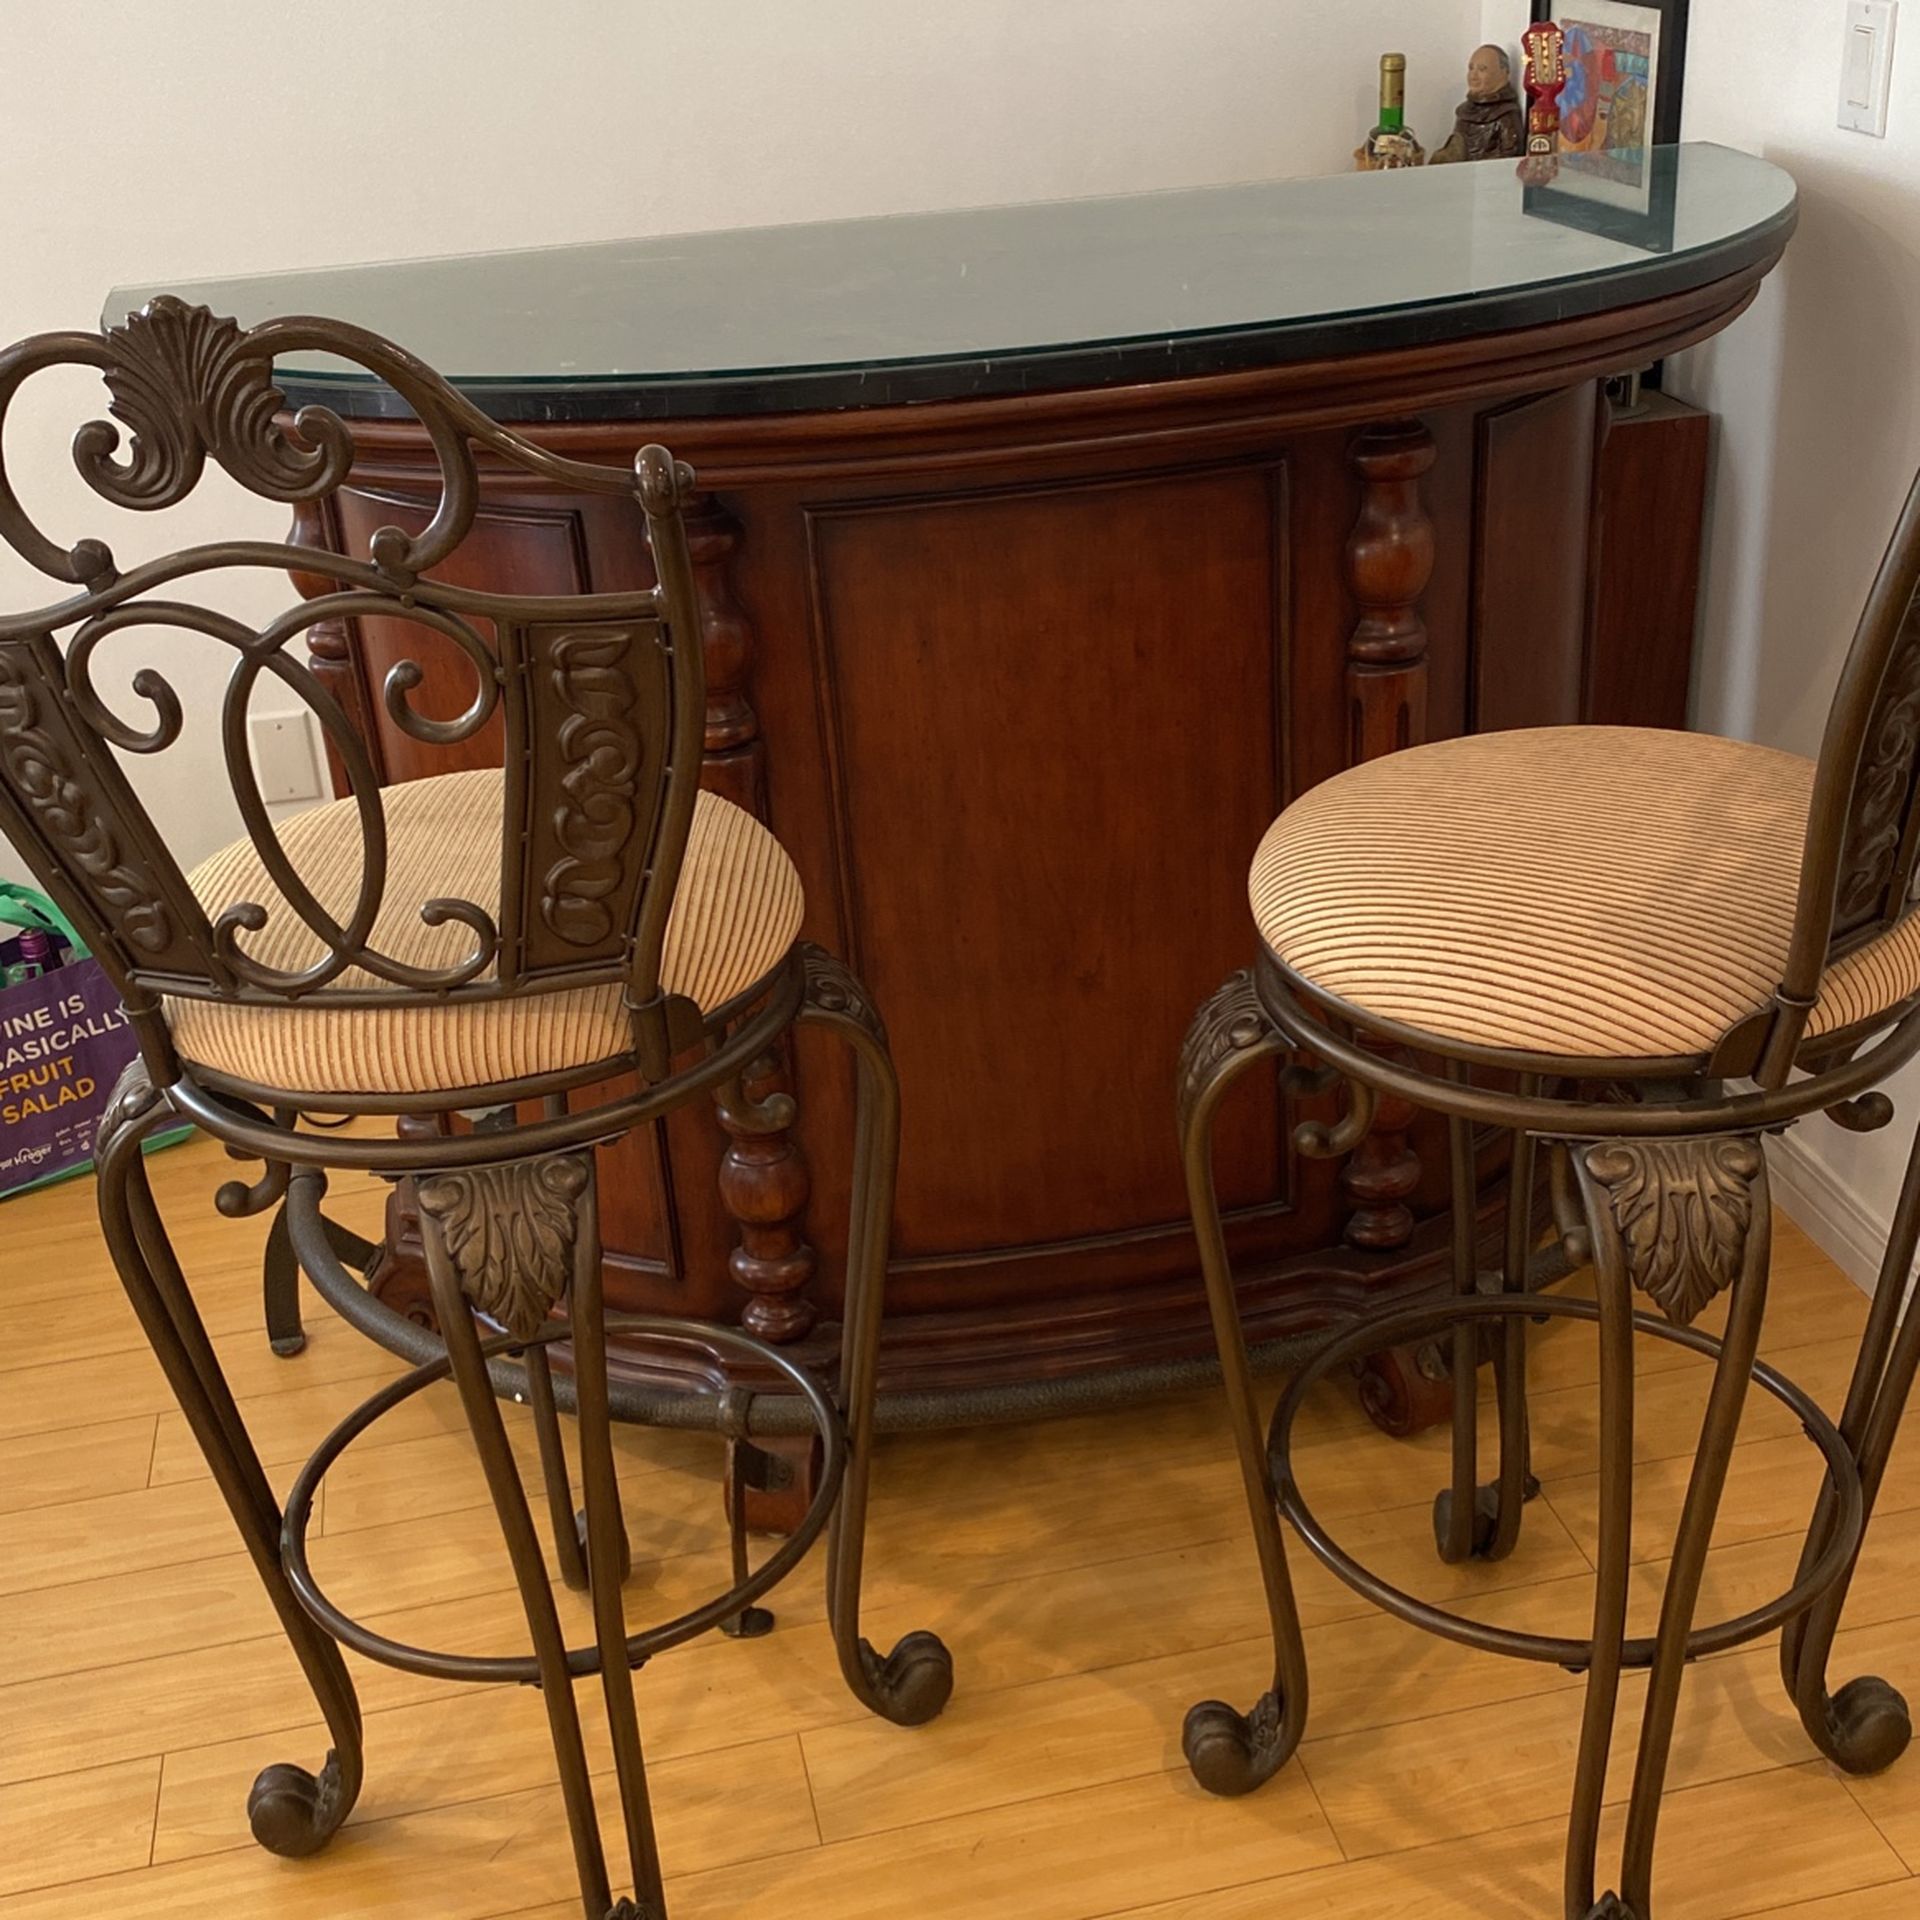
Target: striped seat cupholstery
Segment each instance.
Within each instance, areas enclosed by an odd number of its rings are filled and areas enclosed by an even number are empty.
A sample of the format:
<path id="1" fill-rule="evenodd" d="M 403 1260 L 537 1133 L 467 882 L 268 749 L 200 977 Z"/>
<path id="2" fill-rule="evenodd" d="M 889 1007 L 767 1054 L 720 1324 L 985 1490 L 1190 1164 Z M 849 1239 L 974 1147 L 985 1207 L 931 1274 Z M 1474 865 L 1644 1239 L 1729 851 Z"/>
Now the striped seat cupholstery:
<path id="1" fill-rule="evenodd" d="M 1814 763 L 1794 754 L 1711 736 L 1647 729 L 1571 726 L 1482 734 L 1420 746 L 1349 769 L 1303 795 L 1276 820 L 1259 846 L 1248 881 L 1253 914 L 1266 947 L 1304 982 L 1366 1014 L 1469 1045 L 1578 1058 L 1688 1058 L 1707 1055 L 1734 1024 L 1766 1007 L 1780 978 L 1792 926 Z M 1830 967 L 1808 1029 L 1809 1038 L 1866 1020 L 1920 991 L 1920 913 Z"/>
<path id="2" fill-rule="evenodd" d="M 268 1005 L 176 998 L 165 1003 L 174 1043 L 183 1057 L 226 1074 L 272 1087 L 342 1093 L 452 1089 L 563 1071 L 618 1057 L 631 1046 L 631 1027 L 617 982 L 506 997 L 371 1008 Z M 799 935 L 803 906 L 801 883 L 788 855 L 767 828 L 742 809 L 704 790 L 698 797 L 662 953 L 662 987 L 711 1011 L 776 967 Z M 473 938 L 463 925 L 425 926 L 419 907 L 435 895 L 465 899 L 497 915 L 501 889 L 503 776 L 498 769 L 455 772 L 389 786 L 382 795 L 390 847 L 387 886 L 371 942 L 376 951 L 413 966 L 444 967 L 456 962 Z M 250 839 L 242 838 L 202 863 L 188 878 L 210 918 L 234 902 L 257 901 L 269 910 L 266 927 L 238 938 L 243 950 L 262 964 L 290 971 L 314 964 L 324 949 L 278 892 Z M 280 842 L 302 879 L 336 918 L 351 910 L 364 859 L 354 800 L 344 798 L 295 817 L 279 828 Z M 343 987 L 377 985 L 357 968 L 338 982 Z"/>

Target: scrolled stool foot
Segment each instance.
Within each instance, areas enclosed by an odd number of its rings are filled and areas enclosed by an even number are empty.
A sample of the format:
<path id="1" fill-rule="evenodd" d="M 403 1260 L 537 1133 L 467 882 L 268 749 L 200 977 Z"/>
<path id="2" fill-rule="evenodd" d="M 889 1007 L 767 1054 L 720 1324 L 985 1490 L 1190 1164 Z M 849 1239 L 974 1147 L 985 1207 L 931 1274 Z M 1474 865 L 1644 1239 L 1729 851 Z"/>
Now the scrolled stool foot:
<path id="1" fill-rule="evenodd" d="M 311 1856 L 325 1847 L 343 1821 L 347 1809 L 343 1802 L 338 1757 L 331 1752 L 319 1776 L 288 1762 L 267 1767 L 256 1779 L 246 1802 L 249 1822 L 255 1841 L 270 1853 L 290 1859 Z"/>
<path id="2" fill-rule="evenodd" d="M 1443 1562 L 1486 1557 L 1496 1535 L 1498 1523 L 1499 1495 L 1497 1486 L 1489 1484 L 1476 1487 L 1470 1541 L 1464 1556 L 1451 1551 L 1454 1500 L 1452 1488 L 1443 1488 L 1436 1494 L 1433 1505 L 1433 1526 L 1437 1550 Z"/>
<path id="3" fill-rule="evenodd" d="M 861 1663 L 882 1717 L 899 1726 L 917 1726 L 930 1722 L 945 1708 L 954 1688 L 953 1658 L 937 1635 L 924 1630 L 907 1633 L 884 1658 L 866 1639 L 860 1642 Z"/>
<path id="4" fill-rule="evenodd" d="M 1183 1729 L 1183 1750 L 1194 1779 L 1205 1791 L 1220 1797 L 1238 1797 L 1254 1791 L 1271 1778 L 1290 1757 L 1297 1740 L 1290 1734 L 1278 1695 L 1270 1690 L 1244 1715 L 1220 1700 L 1203 1701 L 1188 1711 Z"/>
<path id="5" fill-rule="evenodd" d="M 1585 1916 L 1585 1920 L 1637 1920 L 1635 1913 L 1617 1894 L 1609 1891 L 1600 1898 Z"/>
<path id="6" fill-rule="evenodd" d="M 1848 1773 L 1858 1775 L 1874 1774 L 1891 1766 L 1904 1753 L 1912 1738 L 1911 1714 L 1905 1697 L 1885 1679 L 1867 1674 L 1844 1684 L 1829 1702 L 1826 1720 L 1830 1740 L 1822 1743 L 1829 1758 Z"/>

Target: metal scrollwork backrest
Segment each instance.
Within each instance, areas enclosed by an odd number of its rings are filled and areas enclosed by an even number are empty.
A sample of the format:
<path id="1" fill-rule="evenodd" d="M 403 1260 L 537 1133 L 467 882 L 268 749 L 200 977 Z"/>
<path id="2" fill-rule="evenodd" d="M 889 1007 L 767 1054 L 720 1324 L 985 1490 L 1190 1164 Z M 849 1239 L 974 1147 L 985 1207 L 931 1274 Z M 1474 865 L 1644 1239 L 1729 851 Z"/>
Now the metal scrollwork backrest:
<path id="1" fill-rule="evenodd" d="M 1828 964 L 1885 932 L 1912 911 L 1917 858 L 1920 854 L 1920 481 L 1917 477 L 1869 594 L 1829 713 L 1810 808 L 1792 944 L 1758 1071 L 1770 1085 L 1785 1078 Z"/>
<path id="2" fill-rule="evenodd" d="M 99 371 L 113 418 L 82 425 L 71 444 L 78 473 L 107 502 L 143 511 L 172 507 L 194 490 L 210 458 L 250 491 L 289 505 L 319 501 L 343 487 L 355 461 L 351 433 L 332 410 L 309 405 L 290 417 L 273 375 L 278 355 L 324 353 L 355 363 L 389 384 L 413 411 L 438 457 L 439 494 L 422 529 L 380 528 L 362 560 L 301 544 L 245 541 L 200 545 L 122 569 L 99 539 L 61 547 L 28 517 L 0 463 L 0 536 L 41 573 L 75 591 L 45 607 L 0 618 L 0 824 L 117 980 L 137 1019 L 153 1024 L 162 994 L 269 1004 L 392 1004 L 421 996 L 483 997 L 620 980 L 645 1054 L 660 1061 L 669 1027 L 659 985 L 660 949 L 696 800 L 703 708 L 698 612 L 682 514 L 693 476 L 655 446 L 624 470 L 556 456 L 489 420 L 422 362 L 380 337 L 337 321 L 283 317 L 250 329 L 167 295 L 105 332 L 39 335 L 0 355 L 0 436 L 14 396 L 34 373 L 65 364 Z M 390 667 L 379 695 L 393 725 L 427 745 L 458 746 L 500 716 L 506 742 L 499 897 L 389 901 L 389 813 L 365 739 L 294 643 L 317 624 L 369 617 L 398 621 L 454 651 L 472 694 L 456 718 L 431 718 L 411 703 L 426 674 L 411 657 Z M 139 801 L 120 758 L 161 754 L 180 738 L 186 714 L 164 670 L 143 665 L 129 683 L 144 711 L 129 719 L 96 686 L 95 654 L 108 637 L 135 626 L 179 628 L 232 650 L 218 729 L 227 778 L 269 886 L 208 911 Z M 658 587 L 614 593 L 512 596 L 457 587 L 433 577 L 474 524 L 480 450 L 569 489 L 631 496 L 646 516 Z M 247 752 L 247 704 L 266 675 L 312 712 L 344 774 L 359 845 L 358 879 L 321 897 L 291 857 L 266 808 Z M 300 575 L 309 595 L 257 628 L 184 595 L 181 584 L 238 569 Z M 428 926 L 457 928 L 457 955 L 427 965 L 390 951 L 396 907 Z M 298 965 L 262 958 L 261 933 L 289 914 L 304 928 Z"/>

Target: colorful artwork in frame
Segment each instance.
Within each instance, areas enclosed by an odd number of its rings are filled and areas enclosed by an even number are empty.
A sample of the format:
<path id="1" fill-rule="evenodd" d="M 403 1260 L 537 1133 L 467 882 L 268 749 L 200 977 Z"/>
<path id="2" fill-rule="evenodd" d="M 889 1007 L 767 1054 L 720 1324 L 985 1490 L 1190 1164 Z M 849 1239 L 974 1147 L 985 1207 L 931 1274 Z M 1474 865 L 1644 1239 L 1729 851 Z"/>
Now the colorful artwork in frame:
<path id="1" fill-rule="evenodd" d="M 1560 98 L 1562 153 L 1584 155 L 1580 169 L 1589 176 L 1634 185 L 1645 171 L 1647 147 L 1679 140 L 1682 86 L 1686 50 L 1688 0 L 1557 0 L 1532 0 L 1533 20 L 1556 20 L 1564 32 L 1567 84 Z"/>
<path id="2" fill-rule="evenodd" d="M 1566 77 L 1560 100 L 1560 151 L 1563 157 L 1580 156 L 1580 173 L 1637 187 L 1645 176 L 1651 129 L 1651 90 L 1660 66 L 1660 19 L 1655 10 L 1612 0 L 1567 0 L 1562 7 L 1563 55 Z"/>

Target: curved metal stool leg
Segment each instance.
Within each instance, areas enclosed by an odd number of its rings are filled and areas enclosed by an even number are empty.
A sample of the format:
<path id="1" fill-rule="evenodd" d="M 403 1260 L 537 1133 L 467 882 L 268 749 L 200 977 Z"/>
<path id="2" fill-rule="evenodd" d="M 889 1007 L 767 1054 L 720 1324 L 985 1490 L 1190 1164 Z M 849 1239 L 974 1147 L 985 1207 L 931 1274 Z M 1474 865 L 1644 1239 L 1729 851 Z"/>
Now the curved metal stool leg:
<path id="1" fill-rule="evenodd" d="M 584 1543 L 604 1697 L 612 1739 L 637 1907 L 624 1914 L 618 1905 L 609 1920 L 665 1920 L 665 1896 L 641 1744 L 622 1594 L 630 1557 L 622 1512 L 612 1442 L 603 1276 L 597 1224 L 598 1210 L 590 1177 L 576 1259 L 572 1325 L 575 1349 L 577 1410 L 586 1519 Z"/>
<path id="2" fill-rule="evenodd" d="M 284 1201 L 292 1169 L 288 1162 L 268 1159 L 257 1182 L 235 1180 L 224 1183 L 215 1194 L 215 1206 L 225 1217 L 237 1219 L 255 1216 L 272 1207 L 275 1211 L 263 1252 L 262 1281 L 264 1317 L 271 1350 L 282 1358 L 298 1355 L 306 1344 L 299 1298 L 300 1271 L 293 1250 Z M 290 1130 L 295 1124 L 294 1110 L 283 1107 L 272 1110 L 273 1124 Z"/>
<path id="3" fill-rule="evenodd" d="M 586 1550 L 587 1524 L 584 1509 L 576 1509 L 553 1384 L 550 1359 L 544 1346 L 527 1349 L 524 1358 L 527 1382 L 527 1402 L 535 1429 L 556 1560 L 564 1584 L 573 1591 L 587 1591 L 589 1584 Z"/>
<path id="4" fill-rule="evenodd" d="M 281 1512 L 241 1418 L 152 1199 L 141 1150 L 144 1137 L 171 1117 L 171 1109 L 152 1089 L 144 1064 L 136 1063 L 122 1076 L 96 1138 L 97 1198 L 104 1237 L 125 1291 L 209 1467 L 325 1717 L 333 1745 L 318 1775 L 291 1763 L 271 1766 L 260 1774 L 248 1798 L 249 1823 L 258 1844 L 279 1855 L 298 1858 L 319 1851 L 343 1823 L 357 1799 L 363 1776 L 361 1717 L 355 1690 L 339 1648 L 308 1616 L 287 1581 L 280 1555 Z"/>
<path id="5" fill-rule="evenodd" d="M 1499 1425 L 1499 1468 L 1492 1482 L 1478 1481 L 1478 1368 L 1480 1331 L 1476 1323 L 1461 1321 L 1452 1332 L 1452 1470 L 1449 1484 L 1435 1496 L 1433 1521 L 1437 1550 L 1444 1563 L 1457 1564 L 1472 1558 L 1502 1560 L 1517 1548 L 1525 1505 L 1539 1490 L 1531 1471 L 1526 1391 L 1528 1326 L 1516 1316 L 1493 1330 L 1494 1379 Z M 1476 1231 L 1477 1190 L 1471 1122 L 1454 1116 L 1449 1122 L 1452 1281 L 1456 1297 L 1472 1297 L 1478 1290 Z M 1525 1291 L 1531 1266 L 1531 1194 L 1537 1157 L 1535 1141 L 1521 1130 L 1512 1134 L 1508 1215 L 1501 1277 L 1503 1292 Z M 1449 1077 L 1462 1079 L 1464 1070 L 1455 1067 Z M 1528 1091 L 1535 1082 L 1530 1075 L 1521 1084 Z"/>
<path id="6" fill-rule="evenodd" d="M 584 1508 L 576 1508 L 552 1377 L 550 1357 L 544 1345 L 529 1348 L 524 1355 L 528 1405 L 534 1425 L 557 1565 L 564 1583 L 573 1591 L 588 1590 L 587 1547 L 588 1518 Z M 546 1096 L 542 1103 L 544 1117 L 555 1118 L 566 1113 L 565 1095 Z M 630 1548 L 623 1529 L 620 1535 L 619 1558 L 622 1582 L 631 1570 Z"/>
<path id="7" fill-rule="evenodd" d="M 1479 1552 L 1493 1562 L 1510 1556 L 1519 1542 L 1525 1503 L 1538 1488 L 1531 1475 L 1527 1396 L 1528 1322 L 1516 1314 L 1501 1328 L 1495 1351 L 1495 1383 L 1499 1412 L 1500 1464 L 1493 1490 L 1493 1518 L 1490 1534 Z M 1509 1294 L 1527 1291 L 1532 1247 L 1532 1198 L 1538 1145 L 1532 1137 L 1516 1129 L 1512 1142 L 1502 1287 Z M 1523 1076 L 1519 1088 L 1523 1097 L 1538 1090 L 1537 1076 Z"/>
<path id="8" fill-rule="evenodd" d="M 877 1715 L 905 1727 L 924 1724 L 941 1713 L 953 1691 L 953 1661 L 939 1637 L 925 1630 L 909 1632 L 884 1656 L 860 1635 L 860 1605 L 870 1473 L 875 1434 L 874 1400 L 899 1138 L 899 1091 L 883 1023 L 870 998 L 845 964 L 811 944 L 802 949 L 807 993 L 798 1018 L 832 1028 L 848 1042 L 857 1061 L 856 1122 L 842 1342 L 841 1405 L 848 1431 L 849 1464 L 829 1535 L 828 1595 L 831 1626 L 842 1673 L 855 1697 Z"/>
<path id="9" fill-rule="evenodd" d="M 1209 1792 L 1230 1796 L 1248 1793 L 1267 1781 L 1294 1754 L 1304 1730 L 1309 1702 L 1306 1657 L 1277 1509 L 1275 1492 L 1222 1228 L 1212 1172 L 1212 1123 L 1221 1100 L 1232 1082 L 1255 1063 L 1282 1055 L 1289 1047 L 1259 1006 L 1249 972 L 1231 976 L 1194 1018 L 1183 1049 L 1178 1120 L 1189 1199 L 1255 1541 L 1261 1565 L 1275 1650 L 1274 1683 L 1246 1715 L 1219 1699 L 1200 1702 L 1186 1716 L 1182 1745 L 1195 1780 Z"/>
<path id="10" fill-rule="evenodd" d="M 1720 1291 L 1732 1287 L 1732 1301 L 1663 1595 L 1623 1843 L 1620 1890 L 1582 1911 L 1577 1900 L 1591 1894 L 1591 1839 L 1577 1822 L 1568 1850 L 1568 1920 L 1651 1920 L 1654 1847 L 1688 1642 L 1711 1536 L 1756 1358 L 1768 1282 L 1770 1203 L 1763 1142 L 1757 1134 L 1598 1141 L 1575 1150 L 1575 1169 L 1592 1231 L 1596 1264 L 1603 1276 L 1620 1274 L 1653 1297 L 1671 1321 L 1684 1326 Z M 1603 1559 L 1621 1553 L 1631 1480 L 1630 1433 L 1613 1424 L 1602 1484 L 1614 1509 L 1614 1538 L 1603 1541 Z M 1584 1738 L 1577 1815 L 1597 1804 L 1604 1754 L 1594 1756 Z M 1603 1279 L 1604 1290 L 1617 1293 L 1620 1281 Z M 1603 1579 L 1601 1608 L 1609 1603 Z"/>
<path id="11" fill-rule="evenodd" d="M 1858 1465 L 1868 1520 L 1920 1365 L 1920 1315 L 1905 1303 L 1920 1231 L 1920 1134 L 1917 1130 L 1879 1274 L 1869 1320 L 1839 1424 Z M 1879 1772 L 1899 1758 L 1912 1738 L 1912 1718 L 1905 1696 L 1881 1677 L 1863 1675 L 1830 1692 L 1827 1679 L 1828 1658 L 1844 1611 L 1858 1553 L 1840 1580 L 1803 1615 L 1786 1626 L 1781 1641 L 1782 1675 L 1808 1735 L 1826 1757 L 1851 1774 Z M 1802 1571 L 1816 1558 L 1834 1526 L 1837 1503 L 1830 1481 L 1822 1487 L 1803 1552 Z"/>
<path id="12" fill-rule="evenodd" d="M 292 1247 L 284 1206 L 276 1210 L 263 1254 L 263 1299 L 266 1327 L 272 1352 L 287 1359 L 303 1352 L 306 1342 L 299 1295 L 300 1272 Z"/>
<path id="13" fill-rule="evenodd" d="M 1479 1329 L 1476 1323 L 1462 1320 L 1451 1335 L 1452 1404 L 1450 1485 L 1435 1495 L 1433 1525 L 1440 1558 L 1449 1565 L 1471 1558 L 1491 1536 L 1492 1508 L 1482 1501 L 1478 1480 L 1478 1385 Z M 1456 1297 L 1470 1297 L 1477 1291 L 1476 1200 L 1471 1122 L 1455 1117 L 1448 1120 L 1450 1181 L 1452 1285 Z"/>
<path id="14" fill-rule="evenodd" d="M 422 1237 L 435 1309 L 463 1406 L 505 1538 L 533 1643 L 587 1920 L 608 1920 L 612 1899 L 565 1640 L 518 1464 L 513 1456 L 472 1315 L 477 1307 L 517 1336 L 532 1338 L 569 1285 L 578 1290 L 594 1274 L 592 1300 L 597 1301 L 598 1251 L 592 1153 L 587 1150 L 419 1176 L 417 1183 Z M 582 1397 L 583 1450 L 591 1457 L 585 1410 L 589 1365 L 582 1355 L 576 1390 Z M 624 1764 L 621 1783 L 629 1823 L 647 1818 L 644 1796 L 637 1809 L 628 1798 Z M 615 1665 L 632 1693 L 623 1648 Z M 600 1626 L 599 1590 L 605 1581 L 595 1581 L 596 1629 Z M 608 1675 L 609 1706 L 614 1705 L 615 1679 Z"/>
<path id="15" fill-rule="evenodd" d="M 1592 1644 L 1570 1817 L 1565 1876 L 1565 1913 L 1572 1920 L 1607 1911 L 1595 1906 L 1598 1841 L 1627 1631 L 1631 1554 L 1634 1418 L 1634 1371 L 1631 1291 L 1617 1238 L 1602 1239 L 1596 1266 L 1600 1361 L 1599 1398 L 1600 1513 Z"/>

